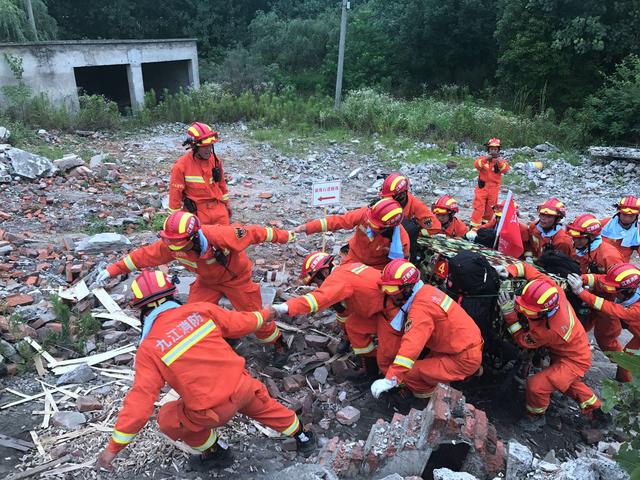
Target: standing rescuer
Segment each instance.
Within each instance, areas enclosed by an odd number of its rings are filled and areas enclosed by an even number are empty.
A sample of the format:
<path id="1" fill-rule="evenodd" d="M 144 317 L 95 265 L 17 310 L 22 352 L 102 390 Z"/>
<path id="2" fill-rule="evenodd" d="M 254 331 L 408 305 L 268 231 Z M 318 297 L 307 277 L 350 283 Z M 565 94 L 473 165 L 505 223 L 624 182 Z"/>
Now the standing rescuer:
<path id="1" fill-rule="evenodd" d="M 582 382 L 582 378 L 591 366 L 591 353 L 587 335 L 561 288 L 552 280 L 527 263 L 519 262 L 506 268 L 500 266 L 497 270 L 502 278 L 513 277 L 523 277 L 528 281 L 521 294 L 515 297 L 515 303 L 507 291 L 500 291 L 498 302 L 509 330 L 515 341 L 523 348 L 530 349 L 547 348 L 551 356 L 551 364 L 540 372 L 528 378 L 526 389 L 526 406 L 528 415 L 521 421 L 520 426 L 528 430 L 537 430 L 546 424 L 544 415 L 550 403 L 551 394 L 555 391 L 559 391 L 572 397 L 578 402 L 583 413 L 590 417 L 603 415 L 600 409 L 600 402 L 591 389 Z"/>
<path id="2" fill-rule="evenodd" d="M 217 303 L 223 295 L 228 299 L 236 310 L 243 311 L 260 310 L 262 303 L 259 285 L 252 281 L 252 263 L 244 250 L 253 244 L 269 242 L 278 243 L 288 243 L 295 240 L 295 234 L 287 231 L 266 227 L 246 225 L 224 226 L 226 225 L 201 226 L 198 218 L 188 212 L 178 211 L 168 217 L 160 234 L 161 239 L 149 245 L 136 249 L 119 261 L 109 266 L 98 274 L 96 283 L 101 286 L 111 277 L 121 274 L 126 274 L 142 268 L 155 267 L 176 261 L 197 275 L 195 282 L 190 287 L 189 302 L 205 302 Z M 258 336 L 259 341 L 276 344 L 276 354 L 275 363 L 286 362 L 286 352 L 279 330 L 277 329 L 267 337 Z"/>
<path id="3" fill-rule="evenodd" d="M 606 218 L 601 221 L 603 227 L 602 231 L 602 235 L 605 241 L 613 244 L 620 252 L 625 262 L 629 262 L 634 251 L 640 253 L 640 226 L 638 220 L 640 213 L 640 198 L 633 196 L 624 196 L 618 203 L 614 205 L 617 211 L 613 218 Z"/>
<path id="4" fill-rule="evenodd" d="M 539 217 L 538 221 L 532 222 L 528 227 L 530 239 L 530 244 L 533 256 L 537 258 L 546 251 L 553 250 L 560 252 L 569 256 L 573 256 L 573 244 L 567 232 L 562 228 L 561 223 L 562 219 L 566 216 L 566 206 L 554 196 L 537 207 Z"/>
<path id="5" fill-rule="evenodd" d="M 490 221 L 493 215 L 492 206 L 497 203 L 498 195 L 502 181 L 502 175 L 508 172 L 510 167 L 507 161 L 499 156 L 501 147 L 501 141 L 494 137 L 485 144 L 488 151 L 488 155 L 481 156 L 476 159 L 473 166 L 478 170 L 478 179 L 473 202 L 473 210 L 470 222 L 472 227 L 478 227 L 482 224 Z"/>
<path id="6" fill-rule="evenodd" d="M 454 216 L 459 210 L 459 206 L 457 200 L 448 195 L 443 195 L 436 200 L 432 205 L 432 210 L 441 225 L 441 230 L 435 233 L 443 233 L 452 238 L 459 238 L 464 236 L 469 230 L 467 226 L 461 221 Z"/>
<path id="7" fill-rule="evenodd" d="M 212 304 L 203 302 L 181 305 L 172 298 L 176 288 L 161 271 L 144 271 L 130 284 L 133 295 L 132 306 L 140 309 L 143 323 L 142 338 L 136 354 L 134 383 L 124 401 L 107 448 L 98 456 L 98 466 L 110 470 L 115 456 L 129 444 L 148 421 L 154 410 L 154 404 L 165 382 L 181 396 L 179 400 L 168 402 L 159 409 L 157 419 L 160 430 L 173 440 L 181 440 L 201 453 L 191 459 L 192 468 L 200 470 L 230 466 L 234 461 L 228 448 L 217 436 L 215 428 L 225 425 L 238 412 L 288 436 L 294 436 L 300 452 L 309 455 L 315 448 L 315 438 L 312 432 L 305 433 L 297 415 L 270 397 L 265 386 L 246 371 L 244 359 L 236 354 L 222 337 L 239 338 L 253 332 L 267 334 L 276 328 L 267 308 L 251 312 L 231 312 Z"/>
<path id="8" fill-rule="evenodd" d="M 401 335 L 401 341 L 390 366 L 386 370 L 384 379 L 376 380 L 371 387 L 372 395 L 378 399 L 382 393 L 398 386 L 406 387 L 416 398 L 428 398 L 439 382 L 445 383 L 462 380 L 474 374 L 481 367 L 483 342 L 480 331 L 473 319 L 452 299 L 440 290 L 421 281 L 418 269 L 411 262 L 401 259 L 391 261 L 385 268 L 378 283 L 381 290 L 399 310 L 390 323 L 392 329 Z M 382 346 L 390 338 L 393 343 L 397 344 L 397 340 L 392 337 L 380 336 L 379 342 Z M 429 352 L 426 357 L 419 359 L 425 347 Z M 398 397 L 405 396 L 400 389 Z"/>
<path id="9" fill-rule="evenodd" d="M 296 228 L 293 232 L 303 232 L 307 234 L 356 228 L 355 232 L 348 244 L 349 250 L 342 263 L 360 262 L 380 270 L 393 258 L 408 258 L 410 249 L 409 238 L 406 231 L 401 225 L 403 218 L 403 209 L 398 202 L 390 198 L 384 198 L 369 207 L 364 207 L 350 211 L 342 215 L 335 215 L 311 221 Z"/>
<path id="10" fill-rule="evenodd" d="M 219 134 L 213 131 L 210 126 L 200 122 L 195 122 L 187 129 L 187 138 L 182 145 L 190 147 L 190 151 L 181 157 L 172 167 L 170 179 L 169 202 L 169 209 L 171 213 L 181 209 L 197 215 L 201 223 L 206 225 L 215 224 L 229 225 L 231 216 L 230 197 L 224 174 L 224 170 L 222 162 L 217 156 L 214 149 L 214 143 L 218 141 Z"/>

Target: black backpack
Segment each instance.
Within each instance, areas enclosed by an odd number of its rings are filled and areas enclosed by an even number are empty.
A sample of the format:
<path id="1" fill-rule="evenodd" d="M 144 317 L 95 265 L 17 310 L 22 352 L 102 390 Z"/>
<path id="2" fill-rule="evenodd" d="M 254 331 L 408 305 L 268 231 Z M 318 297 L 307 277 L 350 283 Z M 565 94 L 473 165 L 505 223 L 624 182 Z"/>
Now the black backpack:
<path id="1" fill-rule="evenodd" d="M 496 229 L 492 228 L 480 228 L 477 232 L 477 236 L 474 242 L 483 246 L 487 248 L 494 249 L 495 242 L 496 236 Z"/>

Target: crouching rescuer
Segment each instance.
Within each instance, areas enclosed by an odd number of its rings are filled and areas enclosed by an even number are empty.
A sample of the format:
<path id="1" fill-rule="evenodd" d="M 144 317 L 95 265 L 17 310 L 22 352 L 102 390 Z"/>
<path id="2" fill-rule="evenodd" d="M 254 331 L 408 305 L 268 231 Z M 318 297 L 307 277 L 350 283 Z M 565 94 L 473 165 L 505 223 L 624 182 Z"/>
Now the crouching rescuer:
<path id="1" fill-rule="evenodd" d="M 400 309 L 391 322 L 392 332 L 379 332 L 379 345 L 388 341 L 387 335 L 402 335 L 400 345 L 383 379 L 377 380 L 371 385 L 372 394 L 377 399 L 384 392 L 399 386 L 398 397 L 407 397 L 403 392 L 407 388 L 416 398 L 429 398 L 437 384 L 463 380 L 477 372 L 481 366 L 483 342 L 479 328 L 471 317 L 451 298 L 436 288 L 421 281 L 418 269 L 411 263 L 401 258 L 390 262 L 384 269 L 378 283 L 383 293 Z M 425 357 L 420 356 L 425 349 L 429 349 Z M 397 403 L 404 409 L 401 398 Z"/>
<path id="2" fill-rule="evenodd" d="M 238 412 L 288 436 L 294 436 L 299 450 L 305 456 L 315 449 L 315 438 L 312 432 L 305 433 L 297 414 L 269 396 L 266 387 L 247 372 L 244 359 L 233 351 L 223 337 L 238 338 L 254 332 L 268 333 L 276 328 L 268 309 L 249 312 L 227 311 L 211 303 L 199 302 L 181 305 L 174 300 L 175 285 L 160 271 L 144 271 L 132 283 L 131 288 L 133 295 L 132 306 L 141 310 L 143 325 L 141 341 L 136 355 L 134 384 L 125 398 L 109 443 L 98 459 L 98 466 L 110 470 L 115 456 L 130 443 L 147 422 L 154 411 L 154 404 L 162 387 L 167 383 L 181 396 L 179 400 L 168 402 L 160 408 L 157 417 L 159 429 L 172 440 L 181 440 L 201 454 L 191 457 L 191 468 L 198 470 L 226 467 L 233 463 L 233 458 L 227 446 L 217 437 L 216 428 L 225 425 Z"/>

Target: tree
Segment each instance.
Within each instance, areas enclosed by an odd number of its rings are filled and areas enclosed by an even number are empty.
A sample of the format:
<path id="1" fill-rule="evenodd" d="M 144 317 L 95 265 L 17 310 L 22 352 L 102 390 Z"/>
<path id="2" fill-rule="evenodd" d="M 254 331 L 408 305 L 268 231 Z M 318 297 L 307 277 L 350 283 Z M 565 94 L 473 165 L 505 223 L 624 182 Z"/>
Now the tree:
<path id="1" fill-rule="evenodd" d="M 0 0 L 0 42 L 23 42 L 35 40 L 22 0 Z M 55 19 L 49 15 L 46 4 L 41 0 L 32 0 L 32 4 L 39 40 L 48 40 L 56 38 L 57 26 Z"/>

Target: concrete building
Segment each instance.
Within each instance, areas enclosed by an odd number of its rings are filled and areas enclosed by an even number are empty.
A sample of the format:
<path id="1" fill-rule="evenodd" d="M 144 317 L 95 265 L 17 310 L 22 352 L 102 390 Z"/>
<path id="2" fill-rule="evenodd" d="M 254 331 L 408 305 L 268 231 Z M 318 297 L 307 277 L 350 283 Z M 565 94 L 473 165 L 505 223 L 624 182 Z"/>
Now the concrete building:
<path id="1" fill-rule="evenodd" d="M 197 48 L 195 39 L 168 39 L 164 40 L 90 40 L 0 44 L 0 86 L 13 85 L 18 83 L 6 59 L 6 55 L 22 58 L 23 80 L 36 93 L 44 92 L 55 105 L 63 105 L 77 111 L 79 104 L 78 93 L 101 94 L 117 102 L 121 110 L 130 107 L 136 112 L 144 102 L 144 93 L 152 89 L 159 95 L 166 89 L 173 94 L 181 88 L 199 88 Z"/>

